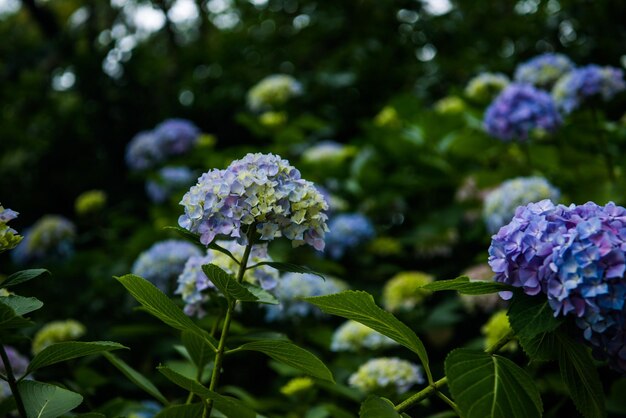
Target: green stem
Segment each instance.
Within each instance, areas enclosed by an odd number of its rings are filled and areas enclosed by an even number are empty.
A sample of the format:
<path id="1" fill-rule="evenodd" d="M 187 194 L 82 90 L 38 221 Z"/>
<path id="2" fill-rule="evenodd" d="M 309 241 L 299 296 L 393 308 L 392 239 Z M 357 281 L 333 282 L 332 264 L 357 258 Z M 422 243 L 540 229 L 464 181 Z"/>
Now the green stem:
<path id="1" fill-rule="evenodd" d="M 17 408 L 19 413 L 22 418 L 27 418 L 27 416 L 23 401 L 17 387 L 17 382 L 13 373 L 12 367 L 9 361 L 9 359 L 4 347 L 1 343 L 0 345 L 0 356 L 5 366 L 5 370 L 7 375 L 6 377 L 12 393 L 16 402 Z"/>
<path id="2" fill-rule="evenodd" d="M 458 407 L 454 401 L 453 401 L 440 391 L 436 391 L 436 395 L 446 403 L 450 406 L 457 415 L 457 416 L 461 417 L 461 413 Z"/>
<path id="3" fill-rule="evenodd" d="M 209 387 L 209 390 L 216 391 L 219 381 L 223 361 L 225 354 L 225 346 L 234 310 L 237 303 L 237 299 L 232 301 L 229 301 L 223 324 L 219 342 L 216 353 L 214 366 Z M 238 283 L 242 282 L 250 254 L 253 244 L 251 237 L 249 237 L 249 242 L 244 251 L 244 253 L 240 263 L 238 273 L 236 279 Z M 210 417 L 213 405 L 213 400 L 211 399 L 207 401 L 205 410 L 206 416 Z"/>

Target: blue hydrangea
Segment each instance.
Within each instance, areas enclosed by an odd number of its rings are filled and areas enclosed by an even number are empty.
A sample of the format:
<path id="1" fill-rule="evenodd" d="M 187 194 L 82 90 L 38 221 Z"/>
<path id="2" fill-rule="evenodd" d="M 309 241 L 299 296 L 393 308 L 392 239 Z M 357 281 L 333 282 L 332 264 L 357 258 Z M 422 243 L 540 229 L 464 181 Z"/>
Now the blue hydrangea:
<path id="1" fill-rule="evenodd" d="M 239 265 L 231 258 L 221 252 L 209 249 L 204 257 L 202 254 L 189 258 L 186 263 L 182 272 L 178 278 L 178 286 L 175 293 L 180 295 L 185 303 L 185 311 L 188 315 L 201 317 L 206 314 L 205 307 L 210 298 L 209 292 L 218 291 L 202 270 L 202 266 L 208 264 L 214 264 L 221 268 L 231 275 L 237 275 Z M 276 287 L 279 275 L 276 269 L 263 265 L 246 271 L 243 278 L 246 282 L 261 286 L 264 290 L 270 290 Z M 248 261 L 248 265 L 252 265 L 267 261 L 272 261 L 267 252 L 267 244 L 257 244 L 252 247 Z M 231 252 L 240 261 L 246 248 L 235 241 L 218 241 L 217 244 Z"/>
<path id="2" fill-rule="evenodd" d="M 330 220 L 329 225 L 330 232 L 326 236 L 326 251 L 332 258 L 337 259 L 341 258 L 347 250 L 352 249 L 374 237 L 375 233 L 374 228 L 370 220 L 365 216 L 359 213 L 352 213 L 350 214 L 341 214 L 337 215 Z"/>
<path id="3" fill-rule="evenodd" d="M 583 102 L 587 99 L 596 98 L 600 98 L 605 101 L 612 99 L 615 95 L 626 89 L 626 83 L 624 80 L 624 72 L 620 69 L 609 66 L 602 67 L 593 64 L 578 68 L 563 76 L 555 85 L 552 91 L 552 94 L 557 105 L 560 110 L 567 114 L 580 107 Z"/>
<path id="4" fill-rule="evenodd" d="M 573 69 L 575 64 L 565 55 L 556 53 L 545 53 L 518 65 L 515 72 L 514 78 L 516 82 L 531 84 L 540 88 L 550 89 L 559 78 Z"/>
<path id="5" fill-rule="evenodd" d="M 320 251 L 324 249 L 324 237 L 328 228 L 326 224 L 328 205 L 313 183 L 302 179 L 299 171 L 277 155 L 256 153 L 246 155 L 243 159 L 234 161 L 224 170 L 214 169 L 202 175 L 196 184 L 184 196 L 181 202 L 185 212 L 179 219 L 179 226 L 199 235 L 202 243 L 207 245 L 219 235 L 237 238 L 240 244 L 246 244 L 248 227 L 254 226 L 260 235 L 260 239 L 268 241 L 283 236 L 292 241 L 293 247 L 308 244 Z"/>
<path id="6" fill-rule="evenodd" d="M 132 273 L 142 277 L 151 282 L 165 293 L 169 293 L 172 286 L 176 279 L 183 270 L 187 261 L 192 257 L 198 256 L 202 256 L 202 251 L 194 245 L 186 241 L 180 240 L 166 240 L 154 244 L 147 250 L 141 253 L 134 263 L 132 269 Z"/>
<path id="7" fill-rule="evenodd" d="M 18 217 L 18 213 L 12 210 L 4 207 L 0 204 L 0 253 L 14 248 L 22 241 L 23 237 L 18 235 L 17 231 L 7 225 L 9 221 L 10 221 Z"/>
<path id="8" fill-rule="evenodd" d="M 146 191 L 151 201 L 158 203 L 162 203 L 165 201 L 176 192 L 187 188 L 192 185 L 197 177 L 194 175 L 193 171 L 186 167 L 168 167 L 161 168 L 158 172 L 156 178 L 149 180 L 146 184 Z"/>
<path id="9" fill-rule="evenodd" d="M 356 373 L 352 374 L 349 379 L 350 386 L 354 387 L 365 393 L 375 393 L 384 394 L 391 393 L 395 395 L 399 395 L 403 394 L 416 384 L 421 384 L 425 383 L 421 367 L 402 359 L 396 358 L 376 358 L 370 360 L 361 366 Z"/>
<path id="10" fill-rule="evenodd" d="M 395 341 L 360 323 L 355 321 L 349 320 L 334 331 L 331 343 L 331 351 L 339 352 L 340 351 L 347 351 L 358 352 L 364 350 L 379 350 L 399 345 Z"/>
<path id="11" fill-rule="evenodd" d="M 529 295 L 545 294 L 556 315 L 573 315 L 585 338 L 592 345 L 597 356 L 608 359 L 614 367 L 626 372 L 626 342 L 624 301 L 626 296 L 626 280 L 624 276 L 626 268 L 626 209 L 611 203 L 601 206 L 591 202 L 584 205 L 558 206 L 548 200 L 518 208 L 513 220 L 494 235 L 489 252 L 489 262 L 496 275 L 496 280 L 521 288 Z"/>
<path id="12" fill-rule="evenodd" d="M 154 133 L 160 148 L 165 155 L 171 156 L 183 154 L 191 150 L 198 140 L 201 132 L 197 126 L 190 121 L 183 119 L 172 118 L 164 121 L 155 127 Z"/>
<path id="13" fill-rule="evenodd" d="M 484 72 L 471 79 L 468 83 L 464 91 L 466 96 L 470 99 L 480 103 L 485 103 L 489 102 L 506 87 L 509 85 L 510 81 L 508 77 L 501 73 L 494 73 Z"/>
<path id="14" fill-rule="evenodd" d="M 56 215 L 46 215 L 40 219 L 24 233 L 24 238 L 12 253 L 13 261 L 19 264 L 26 264 L 40 261 L 46 259 L 52 259 L 61 260 L 66 259 L 72 255 L 74 251 L 74 243 L 76 236 L 76 229 L 73 223 L 64 217 Z"/>
<path id="15" fill-rule="evenodd" d="M 483 218 L 490 233 L 494 233 L 501 227 L 509 222 L 513 217 L 518 206 L 547 199 L 558 201 L 560 197 L 560 191 L 549 183 L 545 178 L 535 176 L 531 177 L 520 177 L 505 181 L 485 197 L 483 208 Z"/>
<path id="16" fill-rule="evenodd" d="M 126 148 L 126 153 L 125 157 L 128 167 L 133 170 L 145 170 L 153 167 L 163 161 L 166 156 L 158 141 L 158 137 L 151 131 L 143 131 L 134 136 Z"/>
<path id="17" fill-rule="evenodd" d="M 283 105 L 292 98 L 301 95 L 303 90 L 302 85 L 291 76 L 282 74 L 274 74 L 263 79 L 250 89 L 247 96 L 247 100 L 249 108 L 254 111 L 258 111 L 266 109 L 271 109 Z"/>
<path id="18" fill-rule="evenodd" d="M 513 83 L 503 90 L 490 105 L 486 111 L 484 119 L 484 126 L 489 135 L 504 141 L 518 140 L 522 141 L 526 140 L 534 133 L 538 134 L 555 132 L 562 123 L 562 119 L 552 98 L 549 94 L 530 85 Z"/>
<path id="19" fill-rule="evenodd" d="M 316 307 L 299 299 L 304 297 L 319 296 L 337 293 L 347 289 L 348 287 L 346 283 L 340 280 L 334 278 L 328 277 L 324 280 L 316 275 L 308 274 L 287 273 L 280 280 L 277 286 L 272 292 L 281 303 L 278 305 L 267 305 L 266 319 L 269 321 L 292 321 L 307 317 L 313 317 L 320 318 L 325 315 Z"/>

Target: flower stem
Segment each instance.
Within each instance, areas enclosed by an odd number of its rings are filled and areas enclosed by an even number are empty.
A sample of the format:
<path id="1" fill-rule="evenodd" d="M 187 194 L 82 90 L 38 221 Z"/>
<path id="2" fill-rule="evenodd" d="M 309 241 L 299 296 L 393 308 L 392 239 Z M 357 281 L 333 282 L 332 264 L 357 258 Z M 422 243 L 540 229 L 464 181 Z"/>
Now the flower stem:
<path id="1" fill-rule="evenodd" d="M 0 343 L 0 357 L 1 357 L 5 367 L 7 380 L 16 403 L 19 414 L 22 418 L 27 418 L 27 416 L 23 401 L 17 387 L 17 382 L 10 363 L 6 352 L 4 346 Z"/>

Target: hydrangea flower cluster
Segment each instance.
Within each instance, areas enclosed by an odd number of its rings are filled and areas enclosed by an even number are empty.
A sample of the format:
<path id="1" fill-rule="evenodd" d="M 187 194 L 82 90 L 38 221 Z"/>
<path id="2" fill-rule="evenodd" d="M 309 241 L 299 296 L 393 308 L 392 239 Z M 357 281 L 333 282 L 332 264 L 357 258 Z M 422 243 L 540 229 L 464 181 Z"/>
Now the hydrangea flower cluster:
<path id="1" fill-rule="evenodd" d="M 175 293 L 180 294 L 186 305 L 184 310 L 187 315 L 203 317 L 206 313 L 203 307 L 209 300 L 209 292 L 217 290 L 215 286 L 202 271 L 202 266 L 208 264 L 214 264 L 221 268 L 228 273 L 233 275 L 237 273 L 239 266 L 233 259 L 221 252 L 209 249 L 205 255 L 199 254 L 188 259 L 178 279 L 178 286 Z M 243 280 L 247 282 L 261 286 L 264 290 L 270 290 L 277 286 L 279 276 L 278 271 L 266 265 L 262 265 L 246 271 Z M 257 244 L 252 247 L 248 261 L 249 265 L 257 264 L 266 261 L 272 261 L 267 252 L 267 244 Z M 234 241 L 217 241 L 217 244 L 231 252 L 239 261 L 243 256 L 245 247 Z"/>
<path id="2" fill-rule="evenodd" d="M 562 119 L 552 98 L 549 94 L 530 85 L 512 83 L 501 92 L 485 111 L 484 126 L 489 135 L 504 141 L 519 140 L 525 141 L 534 133 L 553 133 L 562 123 Z"/>
<path id="3" fill-rule="evenodd" d="M 612 99 L 615 95 L 626 89 L 626 83 L 624 80 L 624 73 L 621 69 L 609 66 L 604 67 L 592 64 L 574 70 L 560 78 L 552 90 L 552 94 L 557 105 L 560 110 L 567 114 L 580 107 L 584 100 L 591 98 L 598 97 L 605 101 Z"/>
<path id="4" fill-rule="evenodd" d="M 198 127 L 188 120 L 182 119 L 168 119 L 158 125 L 154 130 L 141 132 L 136 135 L 127 146 L 126 151 L 126 162 L 129 168 L 140 171 L 151 168 L 164 161 L 169 157 L 183 154 L 191 150 L 198 140 L 201 132 Z"/>
<path id="5" fill-rule="evenodd" d="M 478 311 L 485 313 L 490 313 L 497 309 L 506 307 L 506 302 L 496 293 L 489 293 L 491 294 L 473 295 L 460 294 L 460 300 L 466 310 L 471 313 Z M 470 278 L 470 281 L 494 281 L 494 274 L 489 265 L 486 263 L 470 267 L 461 274 Z"/>
<path id="6" fill-rule="evenodd" d="M 76 198 L 75 205 L 75 210 L 78 215 L 86 215 L 95 213 L 99 211 L 106 205 L 107 197 L 106 193 L 101 190 L 91 190 L 83 193 Z"/>
<path id="7" fill-rule="evenodd" d="M 312 378 L 306 377 L 297 377 L 290 380 L 280 390 L 281 393 L 287 396 L 292 396 L 301 394 L 308 391 L 314 387 L 315 383 Z"/>
<path id="8" fill-rule="evenodd" d="M 187 188 L 194 183 L 196 176 L 193 171 L 186 167 L 180 167 L 168 166 L 160 169 L 157 174 L 156 178 L 149 180 L 146 184 L 146 192 L 151 201 L 158 203 L 162 203 L 168 199 L 174 192 Z"/>
<path id="9" fill-rule="evenodd" d="M 494 233 L 501 227 L 509 222 L 513 217 L 518 206 L 546 199 L 558 201 L 560 197 L 560 191 L 552 185 L 543 177 L 534 176 L 532 177 L 520 177 L 505 181 L 485 197 L 483 208 L 483 218 L 490 233 Z"/>
<path id="10" fill-rule="evenodd" d="M 489 102 L 505 88 L 509 85 L 510 81 L 508 77 L 501 73 L 493 73 L 485 72 L 476 76 L 469 81 L 464 92 L 466 97 L 479 103 L 485 103 Z"/>
<path id="11" fill-rule="evenodd" d="M 435 112 L 441 115 L 456 115 L 461 113 L 465 110 L 466 106 L 464 100 L 457 96 L 448 96 L 439 100 L 434 104 L 434 108 Z"/>
<path id="12" fill-rule="evenodd" d="M 47 258 L 60 259 L 64 259 L 72 255 L 74 248 L 74 241 L 76 237 L 76 229 L 73 223 L 62 216 L 52 215 L 46 215 L 37 221 L 35 224 L 25 231 L 23 240 L 12 253 L 13 261 L 19 264 L 26 264 L 42 260 Z"/>
<path id="13" fill-rule="evenodd" d="M 365 216 L 359 213 L 352 213 L 348 214 L 339 214 L 331 219 L 329 225 L 330 232 L 326 236 L 326 251 L 332 258 L 337 259 L 341 258 L 347 250 L 352 249 L 374 237 L 375 233 L 374 228 L 370 220 Z"/>
<path id="14" fill-rule="evenodd" d="M 328 164 L 337 165 L 354 155 L 355 151 L 356 151 L 354 147 L 344 145 L 334 141 L 326 140 L 328 141 L 322 141 L 306 149 L 302 154 L 302 161 L 306 163 Z"/>
<path id="15" fill-rule="evenodd" d="M 86 330 L 83 324 L 75 320 L 69 319 L 71 320 L 59 321 L 54 321 L 45 325 L 37 332 L 33 338 L 32 347 L 32 352 L 35 356 L 37 354 L 47 347 L 55 343 L 75 340 L 81 337 L 85 334 Z"/>
<path id="16" fill-rule="evenodd" d="M 17 350 L 10 346 L 4 346 L 8 359 L 9 363 L 16 379 L 20 379 L 26 373 L 29 363 L 28 359 L 20 354 Z M 0 379 L 0 401 L 12 395 L 8 382 Z M 7 376 L 6 367 L 2 359 L 0 357 L 0 373 L 5 376 Z"/>
<path id="17" fill-rule="evenodd" d="M 493 314 L 489 319 L 485 325 L 481 328 L 481 332 L 485 337 L 484 347 L 487 349 L 495 345 L 511 331 L 510 323 L 507 314 L 504 309 Z M 515 351 L 517 347 L 517 343 L 514 341 L 509 341 L 503 348 L 504 350 Z"/>
<path id="18" fill-rule="evenodd" d="M 421 287 L 432 282 L 434 278 L 430 275 L 422 272 L 412 271 L 398 273 L 383 286 L 382 301 L 383 306 L 390 312 L 403 311 L 411 310 L 416 306 L 422 303 L 425 298 L 429 296 L 432 292 Z"/>
<path id="19" fill-rule="evenodd" d="M 19 213 L 7 208 L 6 210 L 1 204 L 0 207 L 0 253 L 15 248 L 22 240 L 22 236 L 18 235 L 17 231 L 7 225 L 8 222 L 16 218 L 19 214 Z"/>
<path id="20" fill-rule="evenodd" d="M 515 72 L 514 78 L 516 82 L 531 84 L 540 88 L 550 89 L 560 77 L 574 69 L 574 64 L 566 55 L 555 53 L 545 53 L 518 65 Z"/>
<path id="21" fill-rule="evenodd" d="M 406 392 L 415 384 L 423 384 L 425 381 L 420 367 L 408 361 L 397 358 L 375 358 L 367 362 L 360 367 L 357 372 L 351 375 L 349 379 L 349 384 L 354 387 L 365 393 L 383 393 L 392 392 L 396 395 L 400 395 Z"/>
<path id="22" fill-rule="evenodd" d="M 326 276 L 325 280 L 313 274 L 307 274 L 287 273 L 281 279 L 276 287 L 272 292 L 281 303 L 278 305 L 266 305 L 266 320 L 271 322 L 282 320 L 295 320 L 311 316 L 320 318 L 325 316 L 319 308 L 299 299 L 306 297 L 327 295 L 340 292 L 348 288 L 347 284 L 340 280 Z"/>
<path id="23" fill-rule="evenodd" d="M 371 350 L 378 350 L 398 345 L 395 341 L 387 337 L 356 321 L 350 320 L 343 324 L 334 332 L 331 343 L 331 350 L 336 352 L 345 351 L 357 352 L 364 349 Z"/>
<path id="24" fill-rule="evenodd" d="M 269 109 L 283 105 L 292 98 L 301 95 L 303 91 L 302 85 L 291 76 L 282 74 L 274 74 L 263 79 L 250 89 L 247 96 L 247 102 L 250 109 L 254 111 Z"/>
<path id="25" fill-rule="evenodd" d="M 397 111 L 394 107 L 390 106 L 386 106 L 374 117 L 374 124 L 379 127 L 390 128 L 396 128 L 401 126 L 401 120 L 399 115 Z"/>
<path id="26" fill-rule="evenodd" d="M 144 278 L 152 283 L 165 293 L 171 292 L 172 285 L 183 271 L 188 260 L 193 257 L 202 257 L 202 251 L 194 245 L 186 241 L 180 240 L 166 240 L 154 244 L 147 250 L 141 253 L 135 261 L 131 270 L 133 274 L 140 276 Z"/>
<path id="27" fill-rule="evenodd" d="M 547 200 L 518 208 L 512 221 L 501 229 L 493 238 L 489 253 L 489 263 L 496 274 L 497 281 L 520 287 L 529 295 L 545 293 L 555 315 L 573 315 L 585 338 L 593 346 L 595 354 L 601 358 L 607 358 L 614 367 L 626 372 L 626 328 L 624 304 L 626 293 L 626 283 L 624 276 L 626 269 L 626 209 L 612 203 L 602 206 L 590 202 L 583 205 L 557 206 Z"/>
<path id="28" fill-rule="evenodd" d="M 202 243 L 208 245 L 218 235 L 234 237 L 243 245 L 247 243 L 246 229 L 254 225 L 262 240 L 270 241 L 277 237 L 283 236 L 291 240 L 293 247 L 308 244 L 320 251 L 324 249 L 324 236 L 328 228 L 326 224 L 328 205 L 314 184 L 301 178 L 299 171 L 277 155 L 256 153 L 246 155 L 243 159 L 234 161 L 224 170 L 214 169 L 204 174 L 198 179 L 198 183 L 185 194 L 181 202 L 185 209 L 185 213 L 179 217 L 179 226 L 199 235 Z"/>

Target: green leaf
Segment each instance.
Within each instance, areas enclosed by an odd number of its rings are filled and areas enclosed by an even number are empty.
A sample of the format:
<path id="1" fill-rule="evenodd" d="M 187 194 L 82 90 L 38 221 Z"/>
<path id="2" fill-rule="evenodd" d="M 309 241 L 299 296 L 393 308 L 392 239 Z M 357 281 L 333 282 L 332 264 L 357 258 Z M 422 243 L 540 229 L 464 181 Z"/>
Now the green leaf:
<path id="1" fill-rule="evenodd" d="M 257 297 L 249 291 L 232 276 L 219 267 L 213 264 L 202 265 L 202 270 L 221 292 L 230 300 L 237 300 L 245 302 L 251 302 L 258 301 Z"/>
<path id="2" fill-rule="evenodd" d="M 114 366 L 132 382 L 147 393 L 152 396 L 166 406 L 169 402 L 167 400 L 153 383 L 134 369 L 121 359 L 109 352 L 104 352 L 103 354 L 108 361 Z"/>
<path id="3" fill-rule="evenodd" d="M 14 311 L 16 315 L 20 316 L 25 315 L 29 313 L 39 309 L 43 306 L 43 302 L 33 297 L 25 297 L 14 295 L 9 295 L 11 296 L 0 297 L 0 302 L 6 305 L 11 307 Z"/>
<path id="4" fill-rule="evenodd" d="M 179 405 L 175 405 L 167 407 L 162 410 L 156 414 L 154 418 L 201 418 L 204 410 L 204 403 L 192 403 L 194 404 Z"/>
<path id="5" fill-rule="evenodd" d="M 568 389 L 571 397 L 580 413 L 586 418 L 599 418 L 606 417 L 606 412 L 603 388 L 596 368 L 587 348 L 564 333 L 558 332 L 557 336 L 559 344 L 559 366 L 562 378 Z"/>
<path id="6" fill-rule="evenodd" d="M 556 332 L 552 331 L 552 332 L 541 333 L 530 339 L 519 340 L 523 349 L 531 360 L 532 361 L 550 361 L 556 359 L 559 353 L 559 346 Z"/>
<path id="7" fill-rule="evenodd" d="M 503 357 L 469 349 L 456 349 L 449 354 L 445 361 L 445 370 L 448 380 L 451 393 L 462 413 L 464 418 L 541 418 L 543 408 L 539 393 L 531 377 L 522 369 L 511 361 Z"/>
<path id="8" fill-rule="evenodd" d="M 262 340 L 246 343 L 238 348 L 242 350 L 255 351 L 262 352 L 273 359 L 298 369 L 311 376 L 327 381 L 334 382 L 332 374 L 322 361 L 313 354 L 289 341 L 272 339 L 270 340 Z"/>
<path id="9" fill-rule="evenodd" d="M 208 333 L 199 327 L 177 306 L 161 291 L 151 283 L 141 277 L 130 274 L 116 278 L 139 303 L 144 307 L 146 311 L 159 319 L 169 326 L 182 331 L 190 331 L 206 340 L 216 347 L 217 343 Z"/>
<path id="10" fill-rule="evenodd" d="M 14 309 L 6 303 L 0 300 L 0 330 L 12 329 L 27 326 L 33 324 L 29 320 L 17 315 Z"/>
<path id="11" fill-rule="evenodd" d="M 313 270 L 308 267 L 294 264 L 290 263 L 265 261 L 267 262 L 261 262 L 247 268 L 253 268 L 257 266 L 266 265 L 271 267 L 282 272 L 289 272 L 303 274 L 312 274 L 318 276 L 323 279 L 326 279 L 322 274 L 317 272 Z"/>
<path id="12" fill-rule="evenodd" d="M 359 416 L 361 418 L 401 418 L 401 415 L 396 411 L 392 402 L 387 399 L 371 395 L 361 405 Z"/>
<path id="13" fill-rule="evenodd" d="M 544 297 L 534 297 L 518 294 L 513 299 L 507 313 L 511 326 L 522 343 L 531 339 L 539 334 L 552 331 L 556 329 L 561 324 L 561 320 L 554 317 L 554 312 Z"/>
<path id="14" fill-rule="evenodd" d="M 182 331 L 182 342 L 193 362 L 198 369 L 203 369 L 210 360 L 215 354 L 211 346 L 207 344 L 206 340 L 189 331 Z"/>
<path id="15" fill-rule="evenodd" d="M 19 271 L 10 275 L 4 282 L 0 283 L 1 287 L 7 287 L 14 286 L 21 283 L 31 280 L 40 276 L 44 274 L 51 274 L 48 270 L 44 269 L 30 269 L 28 270 Z"/>
<path id="16" fill-rule="evenodd" d="M 494 293 L 502 291 L 511 291 L 515 289 L 514 287 L 498 282 L 476 281 L 471 281 L 467 276 L 463 276 L 450 280 L 443 280 L 437 281 L 424 285 L 423 288 L 432 291 L 451 290 L 455 290 L 462 294 L 473 295 L 480 295 Z"/>
<path id="17" fill-rule="evenodd" d="M 360 291 L 345 291 L 337 294 L 304 298 L 304 300 L 318 307 L 324 312 L 357 321 L 392 339 L 417 354 L 423 365 L 429 381 L 432 381 L 427 352 L 419 337 L 408 327 L 392 315 L 376 305 L 372 296 L 366 292 Z"/>
<path id="18" fill-rule="evenodd" d="M 265 304 L 269 304 L 276 305 L 280 303 L 276 297 L 270 293 L 266 291 L 260 287 L 249 283 L 242 283 L 242 285 L 258 299 L 254 302 Z"/>
<path id="19" fill-rule="evenodd" d="M 22 380 L 18 385 L 18 390 L 22 398 L 27 414 L 28 418 L 55 418 L 72 410 L 82 403 L 83 397 L 79 394 L 54 385 L 44 383 L 31 380 Z"/>
<path id="20" fill-rule="evenodd" d="M 231 397 L 218 394 L 210 390 L 203 385 L 180 374 L 167 367 L 161 366 L 157 368 L 164 376 L 177 385 L 199 396 L 204 399 L 212 399 L 216 408 L 229 418 L 256 418 L 256 413 L 238 400 Z"/>
<path id="21" fill-rule="evenodd" d="M 109 351 L 128 348 L 118 343 L 106 341 L 84 342 L 74 342 L 62 342 L 53 344 L 47 347 L 36 355 L 30 363 L 28 367 L 28 372 L 32 372 L 43 367 L 76 358 Z"/>

